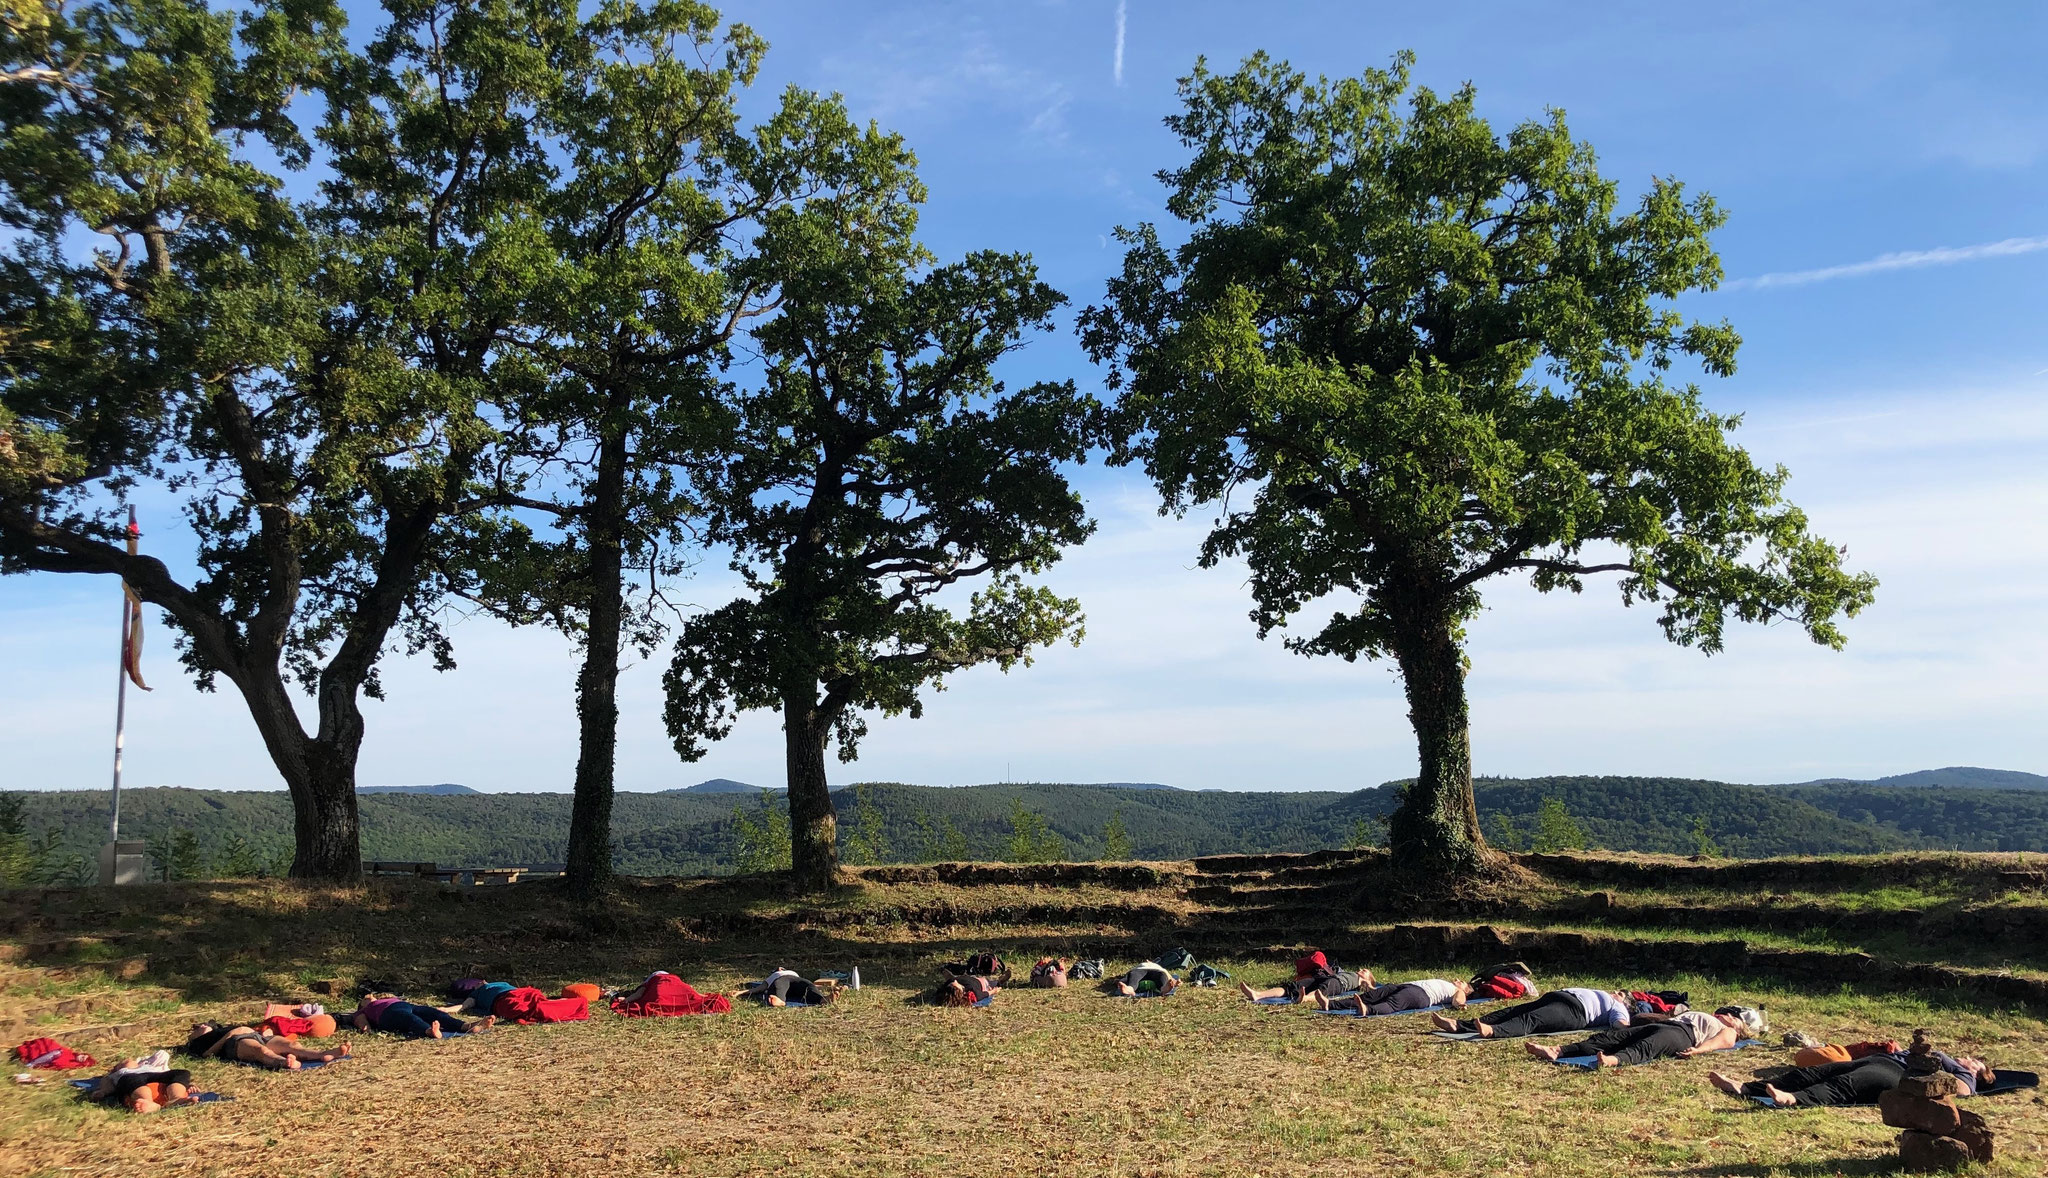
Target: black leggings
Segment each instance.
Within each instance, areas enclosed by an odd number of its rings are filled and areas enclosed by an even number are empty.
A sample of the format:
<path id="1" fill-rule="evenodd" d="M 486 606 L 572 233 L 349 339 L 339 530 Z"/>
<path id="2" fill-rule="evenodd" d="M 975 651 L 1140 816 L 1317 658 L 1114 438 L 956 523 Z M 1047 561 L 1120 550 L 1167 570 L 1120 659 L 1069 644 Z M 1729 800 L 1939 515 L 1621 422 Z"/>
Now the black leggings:
<path id="1" fill-rule="evenodd" d="M 1365 1012 L 1369 1015 L 1381 1016 L 1428 1008 L 1436 1005 L 1422 987 L 1411 983 L 1396 983 L 1360 990 L 1359 997 L 1363 1000 Z"/>
<path id="2" fill-rule="evenodd" d="M 795 975 L 779 976 L 761 992 L 763 996 L 772 995 L 788 1003 L 803 1005 L 818 1005 L 824 1003 L 824 994 L 811 982 Z"/>
<path id="3" fill-rule="evenodd" d="M 1622 1065 L 1640 1064 L 1654 1059 L 1673 1056 L 1694 1046 L 1691 1032 L 1676 1023 L 1653 1022 L 1642 1025 L 1613 1028 L 1562 1048 L 1558 1058 L 1579 1058 L 1597 1055 L 1611 1055 Z"/>
<path id="4" fill-rule="evenodd" d="M 1281 988 L 1286 996 L 1298 1002 L 1304 1000 L 1309 992 L 1318 992 L 1328 998 L 1335 998 L 1346 991 L 1345 979 L 1339 973 L 1327 973 L 1315 977 L 1294 979 L 1283 983 Z"/>
<path id="5" fill-rule="evenodd" d="M 1767 1096 L 1767 1085 L 1796 1097 L 1797 1104 L 1821 1106 L 1874 1104 L 1881 1093 L 1894 1087 L 1905 1073 L 1904 1065 L 1888 1055 L 1875 1055 L 1856 1060 L 1793 1069 L 1769 1082 L 1751 1081 L 1741 1085 L 1745 1096 Z"/>
<path id="6" fill-rule="evenodd" d="M 1551 992 L 1533 1001 L 1490 1013 L 1478 1019 L 1459 1020 L 1459 1031 L 1476 1032 L 1482 1023 L 1493 1028 L 1496 1037 L 1514 1037 L 1586 1030 L 1589 1021 L 1583 1007 L 1574 996 L 1562 992 Z"/>
<path id="7" fill-rule="evenodd" d="M 167 1086 L 175 1084 L 190 1088 L 192 1081 L 191 1073 L 183 1068 L 167 1071 L 126 1073 L 117 1078 L 113 1091 L 114 1098 L 124 1103 L 135 1090 L 147 1084 L 160 1083 Z"/>
<path id="8" fill-rule="evenodd" d="M 444 1032 L 462 1033 L 468 1031 L 468 1025 L 458 1018 L 430 1006 L 401 1002 L 384 1009 L 376 1022 L 376 1029 L 412 1037 L 431 1037 L 431 1025 L 438 1024 Z"/>

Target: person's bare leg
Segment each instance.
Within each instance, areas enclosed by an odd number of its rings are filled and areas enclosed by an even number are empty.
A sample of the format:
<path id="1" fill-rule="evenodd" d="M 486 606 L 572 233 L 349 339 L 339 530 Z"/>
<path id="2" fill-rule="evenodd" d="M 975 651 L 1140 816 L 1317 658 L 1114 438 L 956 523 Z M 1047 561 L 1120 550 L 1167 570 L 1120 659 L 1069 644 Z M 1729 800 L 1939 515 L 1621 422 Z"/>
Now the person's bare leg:
<path id="1" fill-rule="evenodd" d="M 238 1060 L 274 1069 L 296 1070 L 300 1068 L 300 1060 L 288 1051 L 281 1053 L 260 1042 L 245 1040 L 236 1045 Z"/>
<path id="2" fill-rule="evenodd" d="M 158 1112 L 162 1106 L 152 1101 L 146 1096 L 138 1095 L 130 1106 L 131 1111 L 137 1114 L 148 1114 Z"/>
<path id="3" fill-rule="evenodd" d="M 1707 1080 L 1715 1089 L 1732 1096 L 1742 1096 L 1741 1084 L 1723 1072 L 1716 1071 L 1708 1073 Z"/>
<path id="4" fill-rule="evenodd" d="M 1116 982 L 1117 992 L 1120 996 L 1134 997 L 1136 992 L 1128 983 L 1121 981 Z"/>
<path id="5" fill-rule="evenodd" d="M 1248 1001 L 1256 1002 L 1266 992 L 1262 991 L 1256 991 L 1246 982 L 1241 981 L 1236 985 L 1244 998 Z"/>
<path id="6" fill-rule="evenodd" d="M 294 1043 L 283 1043 L 271 1048 L 274 1054 L 281 1057 L 288 1057 L 303 1061 L 326 1061 L 337 1056 L 336 1051 L 304 1047 Z M 348 1055 L 349 1048 L 344 1044 L 338 1055 Z"/>
<path id="7" fill-rule="evenodd" d="M 1561 1051 L 1560 1047 L 1541 1044 L 1534 1042 L 1525 1042 L 1525 1049 L 1531 1056 L 1545 1061 L 1554 1062 L 1560 1057 Z"/>

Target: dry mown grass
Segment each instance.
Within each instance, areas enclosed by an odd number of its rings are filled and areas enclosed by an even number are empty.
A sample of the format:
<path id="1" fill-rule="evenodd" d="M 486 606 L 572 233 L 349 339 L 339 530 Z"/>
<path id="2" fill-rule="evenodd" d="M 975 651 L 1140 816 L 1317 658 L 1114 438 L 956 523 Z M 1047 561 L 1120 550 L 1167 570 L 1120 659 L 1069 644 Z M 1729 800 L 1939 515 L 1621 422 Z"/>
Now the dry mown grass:
<path id="1" fill-rule="evenodd" d="M 0 917 L 37 930 L 10 937 L 33 965 L 150 955 L 146 974 L 64 984 L 143 1021 L 129 1039 L 85 1044 L 103 1059 L 175 1041 L 184 1023 L 268 997 L 303 997 L 311 979 L 395 978 L 415 987 L 471 971 L 551 987 L 573 979 L 627 983 L 654 966 L 673 968 L 703 988 L 728 986 L 784 962 L 812 971 L 860 964 L 868 987 L 829 1009 L 777 1013 L 746 1007 L 729 1016 L 512 1028 L 434 1045 L 358 1035 L 356 1060 L 297 1076 L 205 1063 L 198 1078 L 236 1101 L 142 1118 L 76 1102 L 58 1082 L 9 1090 L 0 1110 L 0 1174 L 436 1175 L 918 1175 L 942 1172 L 1197 1175 L 1775 1175 L 1888 1173 L 1891 1136 L 1871 1110 L 1777 1113 L 1752 1110 L 1706 1089 L 1705 1072 L 1785 1063 L 1777 1048 L 1593 1075 L 1531 1062 L 1510 1044 L 1456 1045 L 1429 1038 L 1419 1017 L 1363 1021 L 1249 1007 L 1227 991 L 1189 991 L 1165 1001 L 1120 1002 L 1083 989 L 1006 992 L 989 1011 L 943 1011 L 911 1002 L 935 961 L 991 944 L 1015 960 L 1039 951 L 1086 950 L 1124 961 L 1172 942 L 1108 923 L 1056 919 L 1061 903 L 1091 914 L 1132 902 L 1181 916 L 1200 910 L 1172 886 L 1133 892 L 1098 882 L 953 884 L 923 880 L 851 890 L 803 930 L 803 907 L 760 886 L 692 883 L 633 889 L 598 922 L 586 922 L 543 887 L 450 891 L 409 885 L 340 893 L 257 884 L 4 897 Z M 1760 1000 L 1778 1025 L 1842 1041 L 1933 1027 L 1946 1045 L 2040 1072 L 2048 1062 L 2048 1025 L 2035 1013 L 1992 1010 L 1961 995 L 1806 993 L 1770 979 L 1572 976 L 1554 964 L 1543 969 L 1545 985 L 1648 983 L 1692 990 L 1697 1000 Z M 2048 1104 L 2031 1092 L 1977 1102 L 2001 1133 L 2000 1177 L 2048 1172 Z M 1371 962 L 1383 977 L 1441 976 L 1484 963 Z M 798 918 L 773 933 L 719 934 L 707 919 Z M 1256 982 L 1288 972 L 1277 953 L 1223 966 Z M 921 912 L 913 923 L 845 923 L 842 916 Z"/>

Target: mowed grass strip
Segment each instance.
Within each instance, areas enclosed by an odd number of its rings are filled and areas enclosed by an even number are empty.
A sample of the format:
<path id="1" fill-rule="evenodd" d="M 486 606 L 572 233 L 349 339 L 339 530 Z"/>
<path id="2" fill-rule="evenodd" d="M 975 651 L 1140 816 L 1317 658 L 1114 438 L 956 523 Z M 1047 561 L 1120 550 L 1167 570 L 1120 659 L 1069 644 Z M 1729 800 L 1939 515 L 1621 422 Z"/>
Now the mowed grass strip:
<path id="1" fill-rule="evenodd" d="M 1532 1062 L 1513 1044 L 1450 1044 L 1427 1036 L 1424 1016 L 1365 1021 L 1249 1006 L 1228 989 L 1186 991 L 1166 1000 L 1116 1000 L 1087 989 L 1006 991 L 988 1011 L 941 1010 L 916 1003 L 926 964 L 895 959 L 863 965 L 865 989 L 826 1009 L 773 1012 L 746 1005 L 727 1016 L 505 1028 L 440 1044 L 355 1035 L 358 1059 L 297 1076 L 203 1063 L 200 1084 L 236 1096 L 235 1102 L 144 1117 L 76 1103 L 58 1081 L 10 1090 L 0 1121 L 0 1169 L 8 1174 L 427 1175 L 922 1175 L 942 1172 L 1191 1175 L 1789 1175 L 1882 1173 L 1894 1138 L 1873 1110 L 1755 1111 L 1707 1089 L 1706 1072 L 1784 1065 L 1788 1053 L 1774 1047 L 1594 1074 Z M 1934 1028 L 1944 1045 L 2038 1072 L 2048 1061 L 2048 1025 L 2033 1017 L 1856 994 L 1802 995 L 1766 982 L 1735 984 L 1692 978 L 1544 977 L 1545 985 L 1654 983 L 1691 990 L 1699 1003 L 1742 999 L 1765 1004 L 1777 1025 L 1839 1041 Z M 1999 1131 L 2002 1156 L 1989 1175 L 2035 1175 L 2048 1170 L 2048 1107 L 2033 1093 L 1975 1102 Z M 759 976 L 757 945 L 717 944 L 683 972 L 702 988 Z M 1258 982 L 1285 977 L 1285 963 L 1223 962 L 1235 976 Z M 1443 974 L 1447 968 L 1374 963 L 1383 979 Z M 848 963 L 790 959 L 813 969 Z"/>

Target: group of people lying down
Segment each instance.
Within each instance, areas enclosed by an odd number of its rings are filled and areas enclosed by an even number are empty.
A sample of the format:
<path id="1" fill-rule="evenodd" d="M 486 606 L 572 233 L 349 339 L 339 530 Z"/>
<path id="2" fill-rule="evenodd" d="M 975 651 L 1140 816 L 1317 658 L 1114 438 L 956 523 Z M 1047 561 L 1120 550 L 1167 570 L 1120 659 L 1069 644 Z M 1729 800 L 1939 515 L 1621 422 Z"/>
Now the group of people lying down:
<path id="1" fill-rule="evenodd" d="M 928 997 L 934 1004 L 951 1007 L 978 1007 L 990 1005 L 996 995 L 1012 980 L 1011 971 L 999 956 L 983 952 L 960 962 L 949 962 L 940 966 L 940 978 Z M 1124 997 L 1164 997 L 1177 991 L 1183 980 L 1157 961 L 1146 960 L 1119 975 L 1102 979 L 1102 988 L 1106 993 Z M 1042 957 L 1032 966 L 1029 982 L 1033 988 L 1065 988 L 1076 962 L 1066 958 Z"/>

